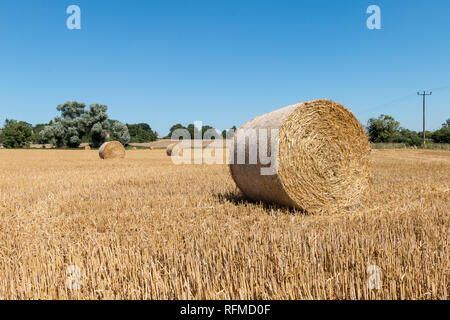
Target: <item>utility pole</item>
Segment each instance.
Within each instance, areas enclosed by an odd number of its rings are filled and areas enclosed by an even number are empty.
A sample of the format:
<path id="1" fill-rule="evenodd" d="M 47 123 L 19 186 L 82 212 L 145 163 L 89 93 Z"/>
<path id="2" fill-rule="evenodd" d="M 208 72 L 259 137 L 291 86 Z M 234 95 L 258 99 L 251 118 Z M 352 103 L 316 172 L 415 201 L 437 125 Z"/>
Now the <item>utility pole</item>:
<path id="1" fill-rule="evenodd" d="M 426 96 L 428 95 L 432 95 L 432 94 L 431 90 L 429 94 L 427 94 L 425 90 L 423 93 L 416 92 L 418 93 L 416 94 L 423 96 L 423 145 L 425 146 L 426 141 L 425 124 L 425 114 Z"/>

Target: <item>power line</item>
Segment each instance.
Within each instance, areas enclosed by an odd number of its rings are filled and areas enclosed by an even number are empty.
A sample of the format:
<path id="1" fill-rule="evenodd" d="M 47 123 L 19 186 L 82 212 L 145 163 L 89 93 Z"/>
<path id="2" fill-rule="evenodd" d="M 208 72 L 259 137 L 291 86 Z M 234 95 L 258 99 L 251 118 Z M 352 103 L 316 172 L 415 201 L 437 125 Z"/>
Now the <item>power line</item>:
<path id="1" fill-rule="evenodd" d="M 367 113 L 373 111 L 378 110 L 386 106 L 394 103 L 403 101 L 411 98 L 417 94 L 413 93 L 412 93 L 405 96 L 400 97 L 378 105 L 367 109 L 362 111 L 362 113 Z"/>
<path id="2" fill-rule="evenodd" d="M 370 108 L 366 109 L 360 112 L 363 114 L 369 113 L 369 112 L 378 110 L 386 106 L 397 102 L 401 102 L 409 99 L 416 95 L 416 93 L 410 93 L 410 94 L 396 98 Z M 427 91 L 434 91 L 432 92 L 448 89 L 450 89 L 450 85 L 446 85 L 448 86 L 444 86 L 435 88 L 428 89 Z"/>
<path id="3" fill-rule="evenodd" d="M 450 85 L 445 86 L 436 88 L 429 89 L 429 91 L 435 91 L 442 90 L 450 88 Z"/>

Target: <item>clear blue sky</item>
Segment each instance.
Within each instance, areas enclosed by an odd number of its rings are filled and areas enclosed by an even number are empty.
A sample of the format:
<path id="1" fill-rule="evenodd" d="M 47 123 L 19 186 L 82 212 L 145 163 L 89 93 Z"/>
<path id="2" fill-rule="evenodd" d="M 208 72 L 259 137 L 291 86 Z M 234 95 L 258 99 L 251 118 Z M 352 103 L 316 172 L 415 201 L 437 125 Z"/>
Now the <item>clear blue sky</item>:
<path id="1" fill-rule="evenodd" d="M 147 122 L 161 134 L 167 134 L 171 125 L 179 122 L 185 124 L 200 120 L 219 129 L 241 125 L 255 116 L 292 103 L 319 98 L 328 98 L 342 103 L 353 111 L 364 125 L 370 117 L 385 113 L 392 115 L 405 127 L 421 131 L 422 117 L 421 100 L 415 93 L 420 90 L 450 86 L 450 0 L 397 0 L 393 1 L 333 0 L 328 1 L 276 0 L 157 0 L 0 0 L 0 122 L 10 117 L 35 124 L 47 122 L 57 115 L 56 106 L 68 100 L 107 104 L 111 118 L 130 123 Z M 435 91 L 428 99 L 427 129 L 437 129 L 450 115 L 450 87 Z M 66 26 L 66 8 L 72 4 L 80 5 L 82 13 L 82 30 L 68 30 Z M 368 30 L 366 26 L 366 9 L 371 3 L 381 7 L 382 30 Z"/>

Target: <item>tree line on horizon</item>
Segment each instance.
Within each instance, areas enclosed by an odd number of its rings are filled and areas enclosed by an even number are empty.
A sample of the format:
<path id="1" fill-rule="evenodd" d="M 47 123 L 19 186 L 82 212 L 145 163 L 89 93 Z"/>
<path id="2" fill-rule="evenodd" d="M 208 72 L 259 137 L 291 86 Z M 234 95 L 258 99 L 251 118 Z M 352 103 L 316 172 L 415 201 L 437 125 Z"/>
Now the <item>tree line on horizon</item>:
<path id="1" fill-rule="evenodd" d="M 125 146 L 131 143 L 145 143 L 155 141 L 159 138 L 158 132 L 152 130 L 149 124 L 145 123 L 131 124 L 125 124 L 117 120 L 109 119 L 107 112 L 108 106 L 100 104 L 91 104 L 87 110 L 85 103 L 74 101 L 65 103 L 57 106 L 57 110 L 61 114 L 45 124 L 38 124 L 34 126 L 24 121 L 19 121 L 12 119 L 6 119 L 3 129 L 0 130 L 0 144 L 7 148 L 24 148 L 29 147 L 31 143 L 38 144 L 49 144 L 57 148 L 78 148 L 81 143 L 87 143 L 92 147 L 98 147 L 106 141 L 115 140 L 119 141 Z M 171 127 L 169 135 L 165 137 L 170 139 L 173 132 L 177 129 L 186 129 L 190 134 L 193 139 L 199 135 L 202 139 L 208 130 L 216 130 L 207 124 L 200 129 L 191 124 L 185 127 L 179 123 Z M 222 135 L 223 138 L 231 137 L 236 130 L 236 126 L 233 126 L 230 130 L 223 130 L 221 134 L 215 131 L 216 135 Z"/>
<path id="2" fill-rule="evenodd" d="M 144 143 L 158 140 L 158 133 L 152 130 L 149 124 L 145 123 L 131 124 L 125 124 L 117 120 L 109 119 L 106 105 L 91 104 L 87 110 L 85 104 L 75 101 L 56 106 L 61 115 L 56 117 L 47 124 L 38 124 L 34 126 L 26 122 L 7 119 L 0 134 L 0 143 L 6 148 L 20 148 L 29 147 L 30 143 L 39 144 L 50 144 L 58 148 L 77 148 L 82 143 L 87 143 L 93 147 L 98 147 L 106 141 L 113 140 L 119 141 L 124 145 L 131 143 Z M 419 146 L 423 144 L 422 137 L 423 133 L 403 128 L 392 116 L 382 114 L 377 118 L 370 118 L 367 123 L 366 130 L 371 143 L 403 143 L 409 146 Z M 213 133 L 213 137 L 231 138 L 237 130 L 236 126 L 220 132 L 207 124 L 198 129 L 193 123 L 186 126 L 178 123 L 170 128 L 169 133 L 165 138 L 171 138 L 176 129 L 186 129 L 192 139 L 205 137 L 205 133 Z M 450 143 L 450 117 L 442 125 L 440 129 L 433 131 L 426 131 L 427 140 L 437 143 Z"/>
<path id="3" fill-rule="evenodd" d="M 87 143 L 93 147 L 98 147 L 106 141 L 113 140 L 120 141 L 123 145 L 127 145 L 132 142 L 148 142 L 157 140 L 158 135 L 147 123 L 131 124 L 125 124 L 117 120 L 109 119 L 107 112 L 107 106 L 99 104 L 91 104 L 87 110 L 85 104 L 76 101 L 72 101 L 56 106 L 61 115 L 56 117 L 47 124 L 38 124 L 34 126 L 24 121 L 19 121 L 11 119 L 6 120 L 0 135 L 0 143 L 6 148 L 20 148 L 29 147 L 30 143 L 41 144 L 50 144 L 58 148 L 78 148 L 81 143 Z"/>
<path id="4" fill-rule="evenodd" d="M 403 143 L 408 146 L 419 146 L 423 145 L 423 132 L 419 132 L 401 127 L 399 122 L 395 120 L 392 116 L 382 114 L 377 118 L 369 118 L 366 129 L 370 142 L 375 143 Z M 442 125 L 440 129 L 433 131 L 427 131 L 425 132 L 427 140 L 436 143 L 450 143 L 450 117 Z"/>
<path id="5" fill-rule="evenodd" d="M 196 138 L 204 139 L 205 137 L 215 139 L 216 137 L 229 138 L 233 137 L 237 129 L 235 126 L 227 130 L 223 130 L 221 133 L 216 129 L 209 125 L 205 125 L 201 128 L 197 128 L 194 124 L 188 124 L 188 126 L 184 126 L 179 123 L 174 125 L 170 128 L 169 133 L 165 138 L 170 139 L 175 131 L 181 129 L 187 130 L 191 139 L 198 139 Z"/>

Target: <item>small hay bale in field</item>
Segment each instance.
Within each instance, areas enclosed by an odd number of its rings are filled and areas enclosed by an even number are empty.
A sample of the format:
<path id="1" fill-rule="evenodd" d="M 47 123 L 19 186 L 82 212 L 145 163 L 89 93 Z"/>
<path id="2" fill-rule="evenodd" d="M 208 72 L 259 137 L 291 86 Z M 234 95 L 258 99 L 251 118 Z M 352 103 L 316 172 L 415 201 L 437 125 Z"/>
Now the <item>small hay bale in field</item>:
<path id="1" fill-rule="evenodd" d="M 135 147 L 133 147 L 132 150 L 135 151 L 138 149 Z"/>
<path id="2" fill-rule="evenodd" d="M 175 155 L 177 156 L 181 156 L 183 152 L 183 147 L 181 143 L 179 142 L 177 143 L 173 143 L 167 146 L 166 150 L 166 154 L 169 156 Z"/>
<path id="3" fill-rule="evenodd" d="M 364 128 L 353 114 L 342 105 L 328 100 L 317 100 L 288 106 L 253 119 L 240 128 L 233 140 L 230 168 L 231 174 L 238 187 L 249 199 L 274 203 L 313 213 L 328 212 L 343 208 L 349 208 L 358 202 L 360 196 L 365 189 L 368 183 L 370 145 Z M 271 175 L 262 175 L 260 170 L 271 166 L 262 164 L 258 154 L 257 161 L 249 164 L 249 152 L 256 147 L 259 153 L 261 143 L 265 143 L 269 154 L 273 147 L 275 169 Z M 260 139 L 261 131 L 257 131 L 258 139 L 238 138 L 247 129 L 267 130 L 268 140 Z M 245 162 L 240 165 L 238 161 L 238 150 L 245 150 Z M 272 129 L 279 130 L 274 142 L 270 142 Z"/>
<path id="4" fill-rule="evenodd" d="M 124 158 L 125 156 L 125 149 L 121 143 L 117 141 L 108 141 L 110 142 L 106 142 L 100 147 L 99 152 L 99 154 L 100 158 L 105 159 L 111 159 Z"/>
<path id="5" fill-rule="evenodd" d="M 84 150 L 88 151 L 92 149 L 91 148 L 90 146 L 85 146 Z"/>

